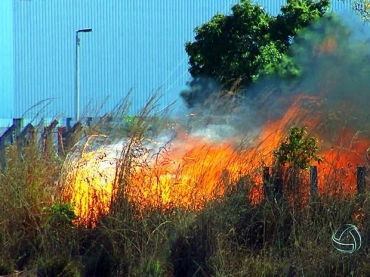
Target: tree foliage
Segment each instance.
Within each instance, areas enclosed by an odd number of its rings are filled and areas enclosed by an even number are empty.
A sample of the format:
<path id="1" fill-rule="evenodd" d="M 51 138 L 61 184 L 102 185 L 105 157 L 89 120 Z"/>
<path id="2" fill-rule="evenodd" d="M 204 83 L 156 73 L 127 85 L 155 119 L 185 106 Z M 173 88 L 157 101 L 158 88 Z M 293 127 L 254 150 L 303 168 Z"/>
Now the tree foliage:
<path id="1" fill-rule="evenodd" d="M 285 76 L 296 76 L 300 73 L 286 54 L 296 34 L 315 20 L 324 16 L 329 5 L 329 0 L 314 1 L 310 0 L 288 0 L 286 5 L 282 6 L 280 14 L 276 16 L 269 15 L 259 4 L 254 4 L 249 0 L 243 0 L 233 6 L 229 15 L 217 14 L 208 22 L 195 28 L 195 41 L 186 43 L 185 49 L 189 57 L 189 69 L 192 79 L 189 83 L 189 90 L 181 92 L 181 96 L 190 107 L 205 100 L 214 92 L 217 85 L 209 85 L 209 78 L 227 90 L 232 88 L 237 89 L 248 86 L 261 76 L 275 72 L 281 73 Z M 238 86 L 232 87 L 237 80 Z"/>
<path id="2" fill-rule="evenodd" d="M 287 165 L 299 169 L 307 169 L 313 161 L 321 162 L 322 158 L 318 154 L 319 149 L 317 140 L 313 137 L 307 136 L 307 132 L 306 128 L 291 127 L 289 134 L 274 153 L 276 159 L 278 164 L 283 166 Z"/>

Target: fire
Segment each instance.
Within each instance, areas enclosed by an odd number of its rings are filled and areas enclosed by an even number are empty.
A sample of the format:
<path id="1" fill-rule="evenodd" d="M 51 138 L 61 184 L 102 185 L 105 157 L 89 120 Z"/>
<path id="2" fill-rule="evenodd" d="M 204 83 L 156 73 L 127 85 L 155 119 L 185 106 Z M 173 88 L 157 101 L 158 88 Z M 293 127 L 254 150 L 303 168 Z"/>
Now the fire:
<path id="1" fill-rule="evenodd" d="M 322 44 L 317 46 L 315 45 L 312 50 L 314 56 L 321 56 L 325 54 L 331 54 L 331 55 L 335 53 L 337 49 L 337 42 L 335 38 L 333 37 L 327 37 L 329 38 L 325 38 L 325 40 L 321 43 Z"/>
<path id="2" fill-rule="evenodd" d="M 173 206 L 189 209 L 202 209 L 207 200 L 222 197 L 228 185 L 235 185 L 242 176 L 249 176 L 254 184 L 251 188 L 249 197 L 253 203 L 258 203 L 263 199 L 262 178 L 262 167 L 274 165 L 273 152 L 279 145 L 286 135 L 288 128 L 295 125 L 307 126 L 311 134 L 320 136 L 320 132 L 314 129 L 322 119 L 317 113 L 312 113 L 312 105 L 319 109 L 321 103 L 318 98 L 302 95 L 292 99 L 290 107 L 280 119 L 267 122 L 263 127 L 259 136 L 250 141 L 245 147 L 239 147 L 240 139 L 231 139 L 220 142 L 216 142 L 203 137 L 188 135 L 178 137 L 170 142 L 167 147 L 155 147 L 161 151 L 151 152 L 150 149 L 155 148 L 151 143 L 147 144 L 131 145 L 136 155 L 129 174 L 126 191 L 130 201 L 134 202 L 139 208 L 158 207 L 164 208 Z M 68 168 L 64 183 L 63 198 L 76 204 L 76 212 L 80 219 L 79 223 L 96 222 L 99 215 L 108 214 L 114 188 L 116 172 L 119 162 L 121 150 L 130 145 L 121 142 L 113 147 L 108 147 L 92 151 L 82 151 L 80 156 L 74 159 Z M 320 141 L 322 150 L 319 154 L 323 159 L 323 163 L 318 165 L 319 179 L 319 194 L 343 192 L 354 193 L 356 189 L 356 167 L 365 163 L 365 153 L 370 145 L 370 141 L 363 138 L 358 134 L 346 129 L 341 134 L 339 139 L 328 145 L 324 141 Z"/>
<path id="3" fill-rule="evenodd" d="M 339 135 L 339 139 L 335 142 L 333 147 L 322 151 L 320 154 L 324 159 L 325 162 L 319 168 L 322 173 L 323 178 L 320 178 L 319 191 L 322 194 L 327 193 L 331 194 L 344 193 L 350 194 L 356 192 L 357 181 L 356 176 L 357 166 L 367 165 L 366 154 L 370 145 L 370 140 L 363 137 L 358 133 L 347 129 Z"/>
<path id="4" fill-rule="evenodd" d="M 113 183 L 115 174 L 114 159 L 106 156 L 104 149 L 89 152 L 85 150 L 89 145 L 90 141 L 95 138 L 100 138 L 100 136 L 90 136 L 86 142 L 79 156 L 67 157 L 67 161 L 71 164 L 66 164 L 66 174 L 62 177 L 64 182 L 63 183 L 62 198 L 70 203 L 74 203 L 76 214 L 80 219 L 81 223 L 91 222 L 92 223 L 97 221 L 100 214 L 108 214 L 113 188 Z"/>
<path id="5" fill-rule="evenodd" d="M 222 196 L 228 185 L 235 183 L 243 176 L 252 174 L 256 169 L 256 164 L 252 163 L 252 151 L 243 152 L 237 151 L 235 141 L 226 141 L 221 144 L 209 141 L 203 138 L 190 136 L 179 140 L 175 140 L 165 151 L 151 155 L 142 156 L 134 161 L 129 175 L 128 186 L 126 192 L 132 202 L 141 208 L 156 207 L 164 208 L 174 206 L 189 209 L 201 209 L 208 200 Z M 83 153 L 79 159 L 72 166 L 65 179 L 65 188 L 63 194 L 64 199 L 76 204 L 76 212 L 80 219 L 79 223 L 96 222 L 99 215 L 108 213 L 114 188 L 115 176 L 119 157 L 114 159 L 110 158 L 105 149 L 97 152 Z M 255 191 L 255 200 L 260 193 Z"/>

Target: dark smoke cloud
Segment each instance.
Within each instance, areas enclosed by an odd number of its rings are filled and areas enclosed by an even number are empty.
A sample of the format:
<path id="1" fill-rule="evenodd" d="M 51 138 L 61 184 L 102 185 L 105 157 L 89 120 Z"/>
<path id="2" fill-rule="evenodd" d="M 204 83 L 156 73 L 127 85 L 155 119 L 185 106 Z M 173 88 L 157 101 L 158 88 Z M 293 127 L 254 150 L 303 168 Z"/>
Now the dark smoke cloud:
<path id="1" fill-rule="evenodd" d="M 325 18 L 319 20 L 300 32 L 295 38 L 289 54 L 293 59 L 295 64 L 301 68 L 302 75 L 295 79 L 286 79 L 279 76 L 270 76 L 255 84 L 251 90 L 262 99 L 259 106 L 245 104 L 250 108 L 256 108 L 255 114 L 260 123 L 281 118 L 291 105 L 297 95 L 303 94 L 316 97 L 320 105 L 312 105 L 311 116 L 321 115 L 322 125 L 326 124 L 326 129 L 343 127 L 345 124 L 354 130 L 370 134 L 370 25 L 363 23 L 359 17 L 350 12 L 339 14 L 332 14 Z"/>
<path id="2" fill-rule="evenodd" d="M 204 106 L 192 110 L 196 116 L 191 119 L 189 125 L 192 132 L 198 132 L 210 128 L 217 131 L 216 125 L 220 131 L 214 136 L 226 138 L 257 132 L 268 121 L 280 119 L 291 105 L 297 95 L 302 94 L 317 97 L 320 105 L 312 105 L 311 116 L 320 115 L 322 122 L 326 129 L 337 129 L 345 125 L 349 126 L 355 131 L 360 131 L 370 137 L 370 25 L 365 24 L 353 12 L 339 14 L 332 14 L 314 23 L 306 29 L 301 31 L 295 38 L 289 54 L 294 60 L 295 64 L 301 68 L 302 74 L 300 78 L 292 79 L 287 79 L 280 76 L 267 76 L 248 88 L 245 99 L 232 93 L 224 93 L 211 100 L 212 105 Z M 228 125 L 229 132 L 225 131 L 224 125 Z"/>
<path id="3" fill-rule="evenodd" d="M 370 26 L 362 22 L 358 16 L 348 12 L 339 16 L 334 14 L 315 23 L 297 36 L 296 41 L 292 48 L 292 54 L 296 62 L 303 70 L 303 75 L 297 83 L 296 91 L 301 91 L 306 94 L 317 96 L 323 101 L 317 112 L 321 112 L 323 117 L 328 120 L 333 117 L 332 123 L 346 124 L 356 131 L 369 132 L 370 123 Z M 285 93 L 289 95 L 290 91 L 286 89 Z"/>

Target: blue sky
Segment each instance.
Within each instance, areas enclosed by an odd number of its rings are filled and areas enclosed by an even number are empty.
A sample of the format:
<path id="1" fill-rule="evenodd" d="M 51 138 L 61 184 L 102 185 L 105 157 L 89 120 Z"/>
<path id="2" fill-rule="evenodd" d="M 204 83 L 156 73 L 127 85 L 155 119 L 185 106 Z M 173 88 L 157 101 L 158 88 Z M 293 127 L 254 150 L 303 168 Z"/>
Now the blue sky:
<path id="1" fill-rule="evenodd" d="M 13 30 L 12 25 L 12 0 L 1 0 L 0 3 L 0 27 L 0 77 L 0 101 L 2 106 L 1 108 L 0 117 L 13 118 L 13 77 L 13 38 L 12 34 Z"/>

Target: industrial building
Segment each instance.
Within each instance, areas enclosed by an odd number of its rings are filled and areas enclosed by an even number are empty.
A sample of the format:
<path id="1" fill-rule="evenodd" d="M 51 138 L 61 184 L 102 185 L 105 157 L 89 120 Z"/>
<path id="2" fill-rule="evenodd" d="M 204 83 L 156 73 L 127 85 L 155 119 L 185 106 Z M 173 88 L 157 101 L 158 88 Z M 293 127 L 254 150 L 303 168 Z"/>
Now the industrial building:
<path id="1" fill-rule="evenodd" d="M 186 82 L 190 80 L 188 69 L 188 58 L 183 45 L 194 38 L 194 28 L 208 21 L 217 13 L 229 13 L 231 7 L 240 1 L 234 0 L 190 0 L 186 1 L 144 0 L 131 1 L 113 0 L 2 0 L 4 5 L 1 26 L 5 26 L 0 32 L 3 41 L 1 58 L 2 69 L 0 79 L 1 99 L 5 108 L 0 109 L 1 126 L 11 124 L 12 118 L 23 118 L 30 120 L 45 118 L 60 118 L 82 116 L 99 116 L 111 111 L 123 100 L 129 91 L 132 104 L 130 112 L 134 114 L 144 106 L 150 96 L 156 91 L 162 96 L 158 108 L 164 108 L 175 101 L 174 110 L 181 108 L 183 104 L 179 96 L 180 91 L 186 88 Z M 259 0 L 258 3 L 271 13 L 276 14 L 286 0 Z M 350 1 L 333 1 L 333 10 L 350 10 Z M 77 100 L 76 93 L 76 47 L 78 51 L 79 85 Z M 79 46 L 77 47 L 76 34 L 78 29 Z"/>

